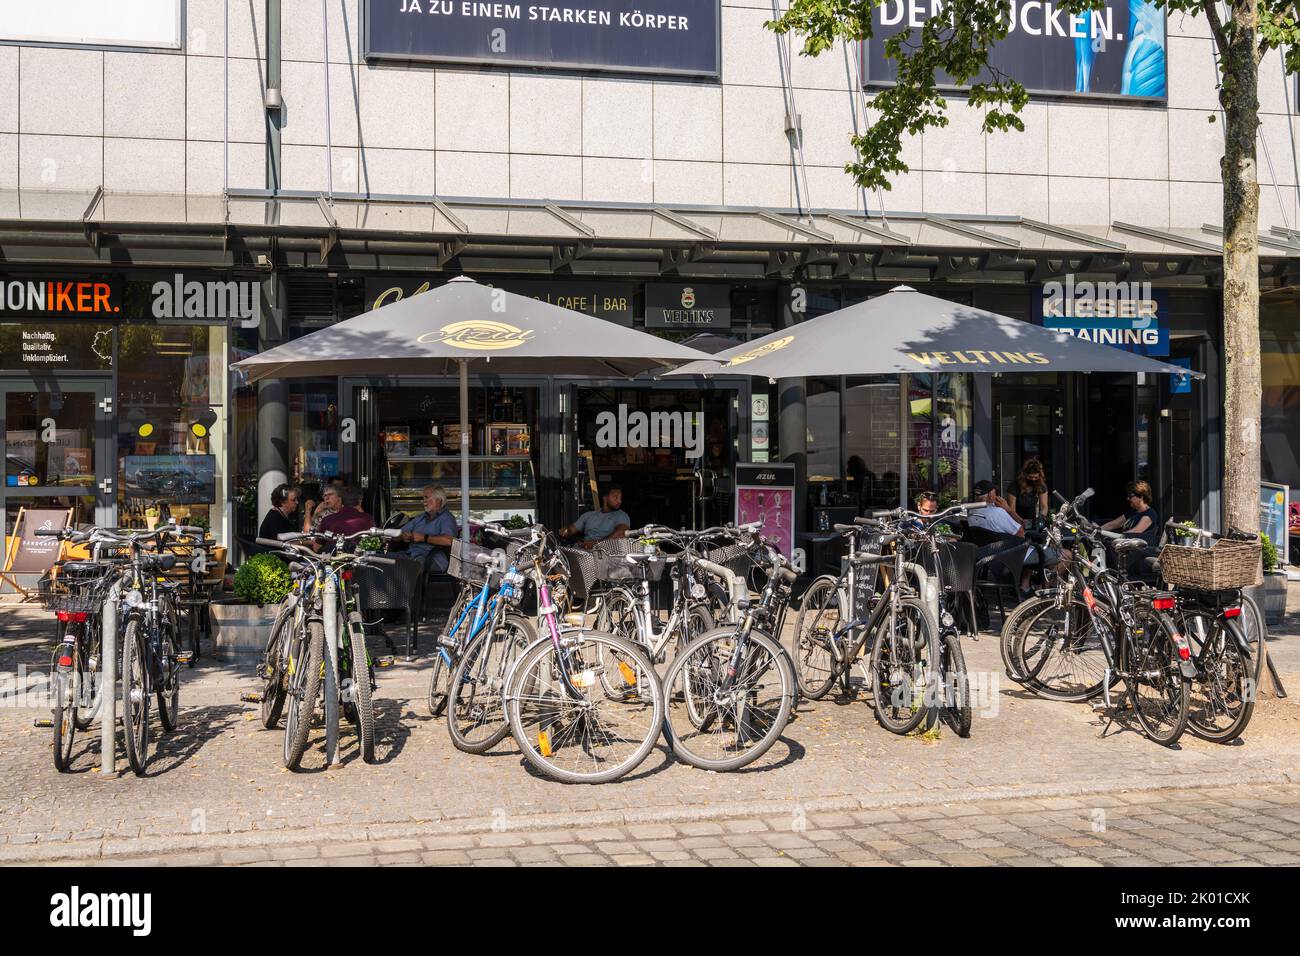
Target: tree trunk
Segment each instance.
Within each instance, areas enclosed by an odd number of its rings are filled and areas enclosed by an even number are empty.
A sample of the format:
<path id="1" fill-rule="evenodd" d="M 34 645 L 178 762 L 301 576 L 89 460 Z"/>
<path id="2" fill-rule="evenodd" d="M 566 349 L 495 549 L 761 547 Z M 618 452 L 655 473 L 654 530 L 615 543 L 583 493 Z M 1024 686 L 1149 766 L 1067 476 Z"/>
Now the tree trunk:
<path id="1" fill-rule="evenodd" d="M 1258 120 L 1258 61 L 1256 57 L 1257 0 L 1233 0 L 1231 8 L 1232 31 L 1221 57 L 1222 79 L 1220 98 L 1225 118 L 1225 153 L 1222 160 L 1224 249 L 1223 292 L 1225 362 L 1224 391 L 1224 510 L 1227 525 L 1249 531 L 1259 530 L 1260 430 L 1262 391 L 1260 378 L 1258 247 L 1259 194 L 1256 143 Z"/>

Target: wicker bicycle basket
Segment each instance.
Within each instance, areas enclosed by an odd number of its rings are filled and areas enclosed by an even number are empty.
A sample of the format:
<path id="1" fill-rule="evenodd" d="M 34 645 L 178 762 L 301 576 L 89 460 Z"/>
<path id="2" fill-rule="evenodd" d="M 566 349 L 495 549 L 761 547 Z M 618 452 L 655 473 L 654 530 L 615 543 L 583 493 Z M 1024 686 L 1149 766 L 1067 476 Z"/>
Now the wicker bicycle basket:
<path id="1" fill-rule="evenodd" d="M 1252 586 L 1261 583 L 1261 542 L 1242 542 L 1220 539 L 1209 548 L 1167 544 L 1160 550 L 1159 559 L 1162 575 L 1167 584 L 1203 590 L 1221 590 Z"/>
<path id="2" fill-rule="evenodd" d="M 625 582 L 639 580 L 639 573 L 636 566 L 626 560 L 628 554 L 645 552 L 645 547 L 635 541 L 626 539 L 601 542 L 594 550 L 597 561 L 598 579 L 605 582 Z M 648 580 L 654 582 L 661 580 L 667 567 L 667 562 L 657 559 L 644 563 Z"/>

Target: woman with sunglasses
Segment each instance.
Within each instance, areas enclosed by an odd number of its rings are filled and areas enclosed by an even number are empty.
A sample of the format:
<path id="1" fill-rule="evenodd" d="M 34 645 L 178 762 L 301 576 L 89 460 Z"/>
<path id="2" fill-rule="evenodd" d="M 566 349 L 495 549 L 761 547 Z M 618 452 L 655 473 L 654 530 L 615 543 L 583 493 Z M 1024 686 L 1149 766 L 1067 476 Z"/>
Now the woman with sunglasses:
<path id="1" fill-rule="evenodd" d="M 1124 514 L 1102 525 L 1104 530 L 1119 531 L 1125 535 L 1143 539 L 1149 547 L 1155 547 L 1161 534 L 1159 515 L 1152 505 L 1152 489 L 1146 481 L 1139 480 L 1126 485 L 1126 494 L 1128 509 Z"/>
<path id="2" fill-rule="evenodd" d="M 1025 529 L 1035 529 L 1041 527 L 1049 513 L 1048 489 L 1043 464 L 1036 458 L 1029 458 L 1024 463 L 1013 486 L 1014 495 L 1010 501 L 1015 516 Z"/>

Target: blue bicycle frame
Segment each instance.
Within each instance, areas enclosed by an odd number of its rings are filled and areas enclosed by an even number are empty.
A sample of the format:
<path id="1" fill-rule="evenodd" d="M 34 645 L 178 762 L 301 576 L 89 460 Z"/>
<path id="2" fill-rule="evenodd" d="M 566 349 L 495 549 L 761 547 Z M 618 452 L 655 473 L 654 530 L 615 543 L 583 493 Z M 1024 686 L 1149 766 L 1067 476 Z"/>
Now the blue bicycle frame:
<path id="1" fill-rule="evenodd" d="M 494 592 L 491 586 L 491 574 L 471 602 L 466 605 L 454 625 L 447 631 L 446 643 L 440 642 L 439 653 L 448 667 L 454 667 L 456 663 L 449 650 L 448 643 L 462 652 L 479 634 L 490 620 L 494 620 L 499 603 L 503 598 L 508 599 L 514 595 L 514 586 L 507 580 L 514 567 L 513 561 L 504 574 L 502 586 Z M 464 622 L 472 614 L 472 624 L 462 640 L 460 636 Z"/>

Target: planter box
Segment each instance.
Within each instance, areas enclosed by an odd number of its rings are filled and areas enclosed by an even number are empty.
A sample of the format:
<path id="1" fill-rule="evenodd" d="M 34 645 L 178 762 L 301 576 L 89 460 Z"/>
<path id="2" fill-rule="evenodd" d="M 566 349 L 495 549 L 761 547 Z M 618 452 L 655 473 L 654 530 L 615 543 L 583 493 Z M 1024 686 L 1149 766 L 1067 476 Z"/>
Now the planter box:
<path id="1" fill-rule="evenodd" d="M 1259 606 L 1269 626 L 1283 624 L 1286 614 L 1288 580 L 1285 572 L 1276 571 L 1263 574 L 1263 585 L 1244 589 L 1255 601 Z"/>
<path id="2" fill-rule="evenodd" d="M 239 663 L 255 663 L 260 659 L 279 609 L 279 605 L 254 605 L 239 603 L 223 603 L 213 602 L 210 607 L 214 656 L 220 660 Z"/>

